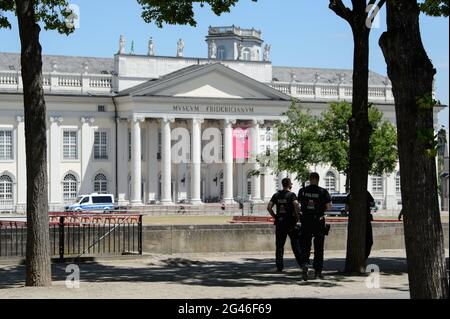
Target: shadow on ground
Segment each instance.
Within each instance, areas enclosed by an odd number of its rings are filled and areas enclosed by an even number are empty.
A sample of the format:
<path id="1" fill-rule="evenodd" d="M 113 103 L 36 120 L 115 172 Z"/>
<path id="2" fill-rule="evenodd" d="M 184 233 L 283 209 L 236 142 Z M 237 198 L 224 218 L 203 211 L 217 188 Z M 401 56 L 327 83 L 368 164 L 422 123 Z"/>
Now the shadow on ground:
<path id="1" fill-rule="evenodd" d="M 186 258 L 175 258 L 169 257 L 145 264 L 147 257 L 142 257 L 143 259 L 134 264 L 129 261 L 125 261 L 131 266 L 114 266 L 111 262 L 107 263 L 88 262 L 79 264 L 81 272 L 80 276 L 81 282 L 129 282 L 174 283 L 190 285 L 213 287 L 261 287 L 271 285 L 290 285 L 296 281 L 301 285 L 321 287 L 333 287 L 340 286 L 344 282 L 353 282 L 359 279 L 353 276 L 348 276 L 342 273 L 345 263 L 345 258 L 332 258 L 325 261 L 324 280 L 310 280 L 306 282 L 300 280 L 301 274 L 294 259 L 285 257 L 285 271 L 281 273 L 276 272 L 274 258 L 244 258 L 237 261 L 202 261 Z M 25 266 L 19 266 L 4 266 L 0 268 L 0 289 L 24 286 Z M 377 264 L 383 275 L 400 275 L 407 271 L 405 258 L 393 258 L 370 258 L 367 264 Z M 66 269 L 67 264 L 60 264 L 54 263 L 52 267 L 52 281 L 65 281 L 67 276 Z M 124 263 L 118 260 L 117 264 Z"/>

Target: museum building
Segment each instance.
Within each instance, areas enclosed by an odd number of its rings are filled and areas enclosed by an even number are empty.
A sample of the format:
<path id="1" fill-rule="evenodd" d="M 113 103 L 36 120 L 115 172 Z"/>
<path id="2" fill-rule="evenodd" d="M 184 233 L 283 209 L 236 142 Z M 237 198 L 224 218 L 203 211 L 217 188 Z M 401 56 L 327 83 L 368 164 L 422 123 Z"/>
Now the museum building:
<path id="1" fill-rule="evenodd" d="M 289 109 L 293 97 L 299 100 L 302 108 L 309 109 L 312 114 L 319 115 L 334 101 L 352 101 L 352 70 L 273 66 L 270 60 L 270 45 L 264 44 L 260 30 L 232 27 L 210 27 L 206 38 L 208 53 L 207 58 L 184 57 L 184 40 L 178 40 L 175 56 L 157 56 L 155 42 L 150 38 L 147 54 L 126 53 L 125 37 L 120 38 L 118 51 L 113 58 L 102 58 L 43 55 L 43 79 L 48 119 L 47 126 L 49 201 L 51 211 L 59 211 L 80 194 L 99 193 L 114 193 L 118 204 L 139 207 L 158 205 L 170 205 L 181 202 L 196 205 L 224 202 L 231 205 L 244 199 L 257 203 L 266 203 L 280 186 L 281 179 L 290 173 L 273 174 L 270 170 L 259 176 L 252 174 L 256 167 L 254 157 L 261 153 L 276 152 L 277 147 L 275 122 L 283 120 L 282 113 Z M 0 53 L 0 210 L 24 211 L 26 204 L 26 181 L 25 148 L 21 69 L 19 53 Z M 401 206 L 399 169 L 390 175 L 369 176 L 369 188 L 381 209 L 398 210 Z M 395 124 L 394 100 L 389 79 L 370 71 L 369 82 L 369 101 L 383 113 L 385 118 Z M 321 185 L 331 192 L 345 192 L 345 177 L 331 167 L 321 166 L 312 168 L 321 174 Z M 434 120 L 437 124 L 437 114 L 442 108 L 436 108 Z M 299 185 L 296 181 L 293 191 L 298 191 Z"/>

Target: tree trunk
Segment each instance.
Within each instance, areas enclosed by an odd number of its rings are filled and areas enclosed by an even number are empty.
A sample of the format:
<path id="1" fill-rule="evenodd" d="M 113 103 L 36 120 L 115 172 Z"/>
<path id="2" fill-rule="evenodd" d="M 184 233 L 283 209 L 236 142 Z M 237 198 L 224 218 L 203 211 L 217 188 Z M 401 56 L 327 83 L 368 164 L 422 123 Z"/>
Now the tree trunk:
<path id="1" fill-rule="evenodd" d="M 424 49 L 421 39 L 419 24 L 419 16 L 420 12 L 416 1 L 406 0 L 387 1 L 387 31 L 380 37 L 380 43 L 388 68 L 388 74 L 392 82 L 393 92 L 395 103 L 398 133 L 398 142 L 401 178 L 402 203 L 404 215 L 405 241 L 407 257 L 409 281 L 411 298 L 417 299 L 430 298 L 448 298 L 448 281 L 445 266 L 444 244 L 437 192 L 437 182 L 435 158 L 427 153 L 427 149 L 431 149 L 433 133 L 427 142 L 423 137 L 426 132 L 434 133 L 433 118 L 433 108 L 418 104 L 416 98 L 427 96 L 431 97 L 433 78 L 436 72 Z"/>
<path id="2" fill-rule="evenodd" d="M 39 41 L 40 28 L 35 19 L 35 0 L 16 0 L 16 13 L 18 20 L 21 44 L 21 71 L 23 81 L 26 149 L 27 183 L 27 235 L 26 258 L 26 286 L 51 286 L 51 267 L 49 233 L 48 202 L 47 169 L 46 112 L 42 79 L 42 64 L 41 47 Z"/>
<path id="3" fill-rule="evenodd" d="M 367 184 L 369 167 L 368 163 L 369 145 L 368 97 L 368 74 L 369 52 L 369 38 L 370 30 L 366 26 L 366 15 L 365 6 L 356 11 L 359 8 L 354 8 L 355 15 L 352 26 L 354 41 L 353 91 L 352 106 L 352 117 L 349 122 L 350 148 L 349 173 L 351 199 L 349 205 L 349 215 L 346 259 L 345 272 L 352 273 L 365 273 L 365 242 L 366 220 Z"/>

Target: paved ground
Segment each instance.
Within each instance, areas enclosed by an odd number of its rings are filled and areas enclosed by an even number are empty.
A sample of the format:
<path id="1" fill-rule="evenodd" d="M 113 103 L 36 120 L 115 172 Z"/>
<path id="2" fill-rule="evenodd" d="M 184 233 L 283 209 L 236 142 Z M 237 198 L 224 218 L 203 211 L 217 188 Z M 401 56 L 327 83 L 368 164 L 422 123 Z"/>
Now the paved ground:
<path id="1" fill-rule="evenodd" d="M 344 252 L 326 253 L 325 280 L 310 280 L 306 282 L 300 280 L 300 273 L 291 255 L 286 255 L 285 272 L 276 273 L 272 254 L 245 254 L 175 255 L 171 256 L 159 255 L 151 255 L 131 260 L 100 260 L 96 262 L 80 264 L 80 289 L 69 289 L 65 287 L 66 265 L 53 265 L 53 286 L 49 288 L 24 288 L 24 266 L 11 265 L 7 266 L 0 266 L 0 298 L 69 298 L 73 299 L 84 298 L 90 299 L 107 298 L 159 299 L 238 298 L 409 298 L 405 254 L 402 250 L 376 251 L 369 262 L 380 267 L 379 288 L 369 289 L 366 284 L 368 276 L 345 276 L 340 272 L 344 266 Z M 370 281 L 376 284 L 376 279 Z"/>

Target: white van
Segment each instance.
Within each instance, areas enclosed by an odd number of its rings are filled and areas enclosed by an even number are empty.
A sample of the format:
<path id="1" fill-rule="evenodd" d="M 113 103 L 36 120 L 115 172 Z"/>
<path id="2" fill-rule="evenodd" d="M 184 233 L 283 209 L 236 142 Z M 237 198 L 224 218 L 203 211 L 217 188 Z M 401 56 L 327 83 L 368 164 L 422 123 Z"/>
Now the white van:
<path id="1" fill-rule="evenodd" d="M 102 194 L 94 193 L 89 195 L 81 195 L 76 198 L 74 203 L 69 205 L 65 206 L 65 211 L 70 212 L 95 211 L 101 211 L 106 213 L 114 210 L 114 195 L 110 194 Z"/>

